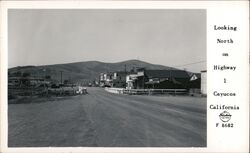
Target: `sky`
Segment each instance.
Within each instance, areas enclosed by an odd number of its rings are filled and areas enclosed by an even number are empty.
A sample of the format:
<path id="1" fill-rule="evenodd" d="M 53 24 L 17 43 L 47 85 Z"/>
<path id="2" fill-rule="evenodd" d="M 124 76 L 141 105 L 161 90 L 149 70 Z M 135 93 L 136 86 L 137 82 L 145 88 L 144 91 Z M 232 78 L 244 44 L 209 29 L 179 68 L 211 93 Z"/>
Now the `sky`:
<path id="1" fill-rule="evenodd" d="M 84 9 L 72 10 L 40 9 L 11 9 L 8 13 L 8 67 L 32 65 L 44 65 L 90 61 L 97 61 L 113 63 L 127 60 L 136 59 L 154 64 L 158 64 L 167 66 L 171 66 L 196 72 L 206 69 L 206 10 L 185 10 L 181 9 L 177 10 L 159 9 L 105 9 Z"/>

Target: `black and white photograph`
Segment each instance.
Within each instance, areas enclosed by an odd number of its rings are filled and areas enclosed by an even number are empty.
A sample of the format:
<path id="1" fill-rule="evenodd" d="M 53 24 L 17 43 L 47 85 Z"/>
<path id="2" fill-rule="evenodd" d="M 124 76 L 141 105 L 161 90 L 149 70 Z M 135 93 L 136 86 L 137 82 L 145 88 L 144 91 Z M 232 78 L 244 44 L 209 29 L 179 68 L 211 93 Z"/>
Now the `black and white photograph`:
<path id="1" fill-rule="evenodd" d="M 8 9 L 8 147 L 157 147 L 207 147 L 207 31 L 207 14 L 206 9 Z"/>

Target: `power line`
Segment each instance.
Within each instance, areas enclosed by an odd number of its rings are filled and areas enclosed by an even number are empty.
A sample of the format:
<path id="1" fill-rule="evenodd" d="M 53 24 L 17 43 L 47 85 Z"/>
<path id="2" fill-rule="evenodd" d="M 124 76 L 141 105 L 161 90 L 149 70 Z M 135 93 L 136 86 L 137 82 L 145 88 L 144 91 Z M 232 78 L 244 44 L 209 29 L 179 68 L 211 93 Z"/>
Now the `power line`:
<path id="1" fill-rule="evenodd" d="M 171 66 L 174 67 L 179 67 L 191 65 L 202 63 L 206 62 L 206 60 L 201 60 L 203 61 L 192 62 L 194 63 L 189 63 L 181 65 Z"/>

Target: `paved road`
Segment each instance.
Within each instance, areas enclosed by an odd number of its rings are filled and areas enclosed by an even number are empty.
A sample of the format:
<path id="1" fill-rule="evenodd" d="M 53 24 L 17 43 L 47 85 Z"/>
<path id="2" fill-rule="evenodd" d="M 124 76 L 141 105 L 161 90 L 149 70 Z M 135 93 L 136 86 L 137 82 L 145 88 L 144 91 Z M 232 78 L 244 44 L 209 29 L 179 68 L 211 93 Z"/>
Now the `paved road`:
<path id="1" fill-rule="evenodd" d="M 39 103 L 23 104 L 9 104 L 9 147 L 46 147 L 50 146 L 65 147 L 87 146 L 91 147 L 95 147 L 99 146 L 104 147 L 202 147 L 206 146 L 206 98 L 188 97 L 180 96 L 143 96 L 117 95 L 109 93 L 100 88 L 88 88 L 89 95 L 84 95 L 72 97 L 55 101 L 51 101 Z"/>

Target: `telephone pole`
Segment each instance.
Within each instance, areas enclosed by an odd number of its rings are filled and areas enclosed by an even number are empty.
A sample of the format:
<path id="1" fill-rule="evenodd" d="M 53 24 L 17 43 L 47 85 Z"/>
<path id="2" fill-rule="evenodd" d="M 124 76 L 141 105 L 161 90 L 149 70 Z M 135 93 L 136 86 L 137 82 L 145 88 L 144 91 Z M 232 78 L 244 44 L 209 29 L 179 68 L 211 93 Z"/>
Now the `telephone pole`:
<path id="1" fill-rule="evenodd" d="M 61 78 L 61 85 L 63 83 L 62 80 L 62 72 L 64 71 L 60 71 L 61 76 L 60 74 Z"/>

